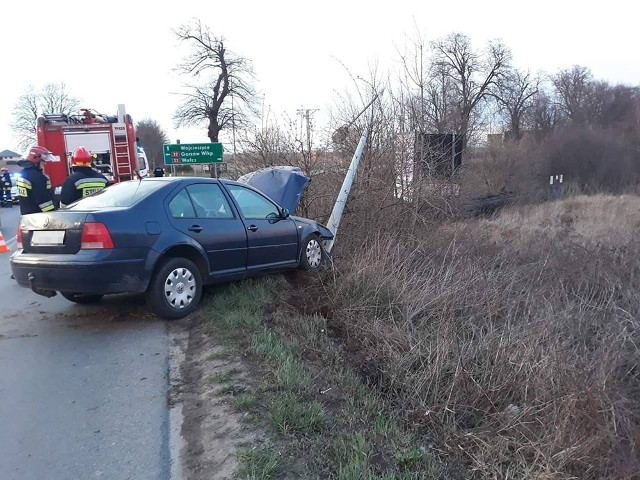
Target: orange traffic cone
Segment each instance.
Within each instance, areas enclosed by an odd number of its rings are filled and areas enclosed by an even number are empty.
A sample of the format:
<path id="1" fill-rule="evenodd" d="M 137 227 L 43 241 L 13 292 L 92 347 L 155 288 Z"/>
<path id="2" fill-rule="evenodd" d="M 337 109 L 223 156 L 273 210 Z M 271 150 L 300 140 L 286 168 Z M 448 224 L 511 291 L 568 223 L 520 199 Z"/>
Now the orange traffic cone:
<path id="1" fill-rule="evenodd" d="M 0 232 L 0 253 L 6 253 L 10 252 L 10 250 L 6 243 L 2 234 L 2 232 Z"/>

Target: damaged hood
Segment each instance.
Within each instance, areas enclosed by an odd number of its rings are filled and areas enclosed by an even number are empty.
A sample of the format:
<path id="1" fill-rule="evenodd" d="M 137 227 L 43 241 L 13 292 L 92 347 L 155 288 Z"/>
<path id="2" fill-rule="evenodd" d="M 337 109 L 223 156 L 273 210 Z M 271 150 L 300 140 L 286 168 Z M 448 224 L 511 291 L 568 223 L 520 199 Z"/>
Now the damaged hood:
<path id="1" fill-rule="evenodd" d="M 311 179 L 305 175 L 299 167 L 287 166 L 273 166 L 249 173 L 238 178 L 239 182 L 245 183 L 261 191 L 281 206 L 288 209 L 291 213 L 295 212 L 301 198 Z"/>

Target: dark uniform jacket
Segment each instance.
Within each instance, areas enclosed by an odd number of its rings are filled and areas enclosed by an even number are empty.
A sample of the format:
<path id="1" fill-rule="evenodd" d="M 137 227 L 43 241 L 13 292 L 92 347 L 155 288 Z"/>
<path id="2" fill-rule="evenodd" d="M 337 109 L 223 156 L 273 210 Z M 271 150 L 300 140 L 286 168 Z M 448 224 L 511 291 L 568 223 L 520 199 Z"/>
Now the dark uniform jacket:
<path id="1" fill-rule="evenodd" d="M 11 188 L 12 184 L 11 176 L 9 172 L 4 172 L 0 178 L 1 183 L 4 188 Z"/>
<path id="2" fill-rule="evenodd" d="M 54 206 L 52 198 L 50 179 L 35 165 L 29 165 L 24 167 L 17 181 L 17 186 L 21 215 L 42 212 L 46 212 L 54 210 Z"/>
<path id="3" fill-rule="evenodd" d="M 0 175 L 0 188 L 1 186 L 0 195 L 0 200 L 3 202 L 12 202 L 11 193 L 12 185 L 12 181 L 11 176 L 9 172 L 5 172 L 4 174 Z"/>
<path id="4" fill-rule="evenodd" d="M 68 205 L 82 198 L 86 197 L 104 189 L 107 185 L 108 181 L 105 176 L 89 167 L 74 167 L 74 173 L 69 176 L 62 185 L 60 197 L 61 204 Z"/>

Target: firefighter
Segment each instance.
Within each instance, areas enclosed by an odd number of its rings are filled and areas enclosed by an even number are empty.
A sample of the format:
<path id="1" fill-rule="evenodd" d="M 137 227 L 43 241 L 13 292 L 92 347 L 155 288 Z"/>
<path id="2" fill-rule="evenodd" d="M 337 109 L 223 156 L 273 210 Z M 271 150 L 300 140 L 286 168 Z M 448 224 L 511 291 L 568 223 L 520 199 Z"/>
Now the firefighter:
<path id="1" fill-rule="evenodd" d="M 2 189 L 1 193 L 2 197 L 2 205 L 12 207 L 13 203 L 11 194 L 12 184 L 11 176 L 7 168 L 4 167 L 0 169 L 0 185 Z"/>
<path id="2" fill-rule="evenodd" d="M 17 163 L 23 168 L 20 176 L 17 181 L 17 185 L 21 216 L 22 215 L 41 212 L 49 212 L 55 209 L 52 198 L 51 185 L 49 179 L 42 171 L 42 166 L 44 162 L 54 161 L 54 158 L 50 151 L 44 147 L 36 145 L 29 149 L 25 159 Z"/>
<path id="3" fill-rule="evenodd" d="M 164 170 L 162 167 L 158 166 L 154 169 L 153 173 L 154 177 L 163 177 L 164 175 Z"/>
<path id="4" fill-rule="evenodd" d="M 60 200 L 61 206 L 68 205 L 80 199 L 101 191 L 107 186 L 108 182 L 107 178 L 99 172 L 92 168 L 92 162 L 93 158 L 90 152 L 84 147 L 80 145 L 73 153 L 71 160 L 73 173 L 64 181 L 61 189 Z"/>

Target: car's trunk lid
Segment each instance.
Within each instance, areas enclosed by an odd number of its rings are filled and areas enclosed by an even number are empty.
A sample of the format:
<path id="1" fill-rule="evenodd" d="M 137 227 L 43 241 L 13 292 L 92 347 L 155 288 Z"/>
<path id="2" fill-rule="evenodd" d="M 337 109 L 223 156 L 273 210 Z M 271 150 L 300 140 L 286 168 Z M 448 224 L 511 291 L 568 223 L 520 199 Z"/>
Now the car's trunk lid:
<path id="1" fill-rule="evenodd" d="M 57 254 L 68 253 L 72 254 L 80 251 L 82 232 L 88 213 L 79 211 L 55 211 L 55 212 L 31 214 L 23 216 L 19 227 L 21 232 L 23 249 L 24 253 L 48 253 Z"/>

